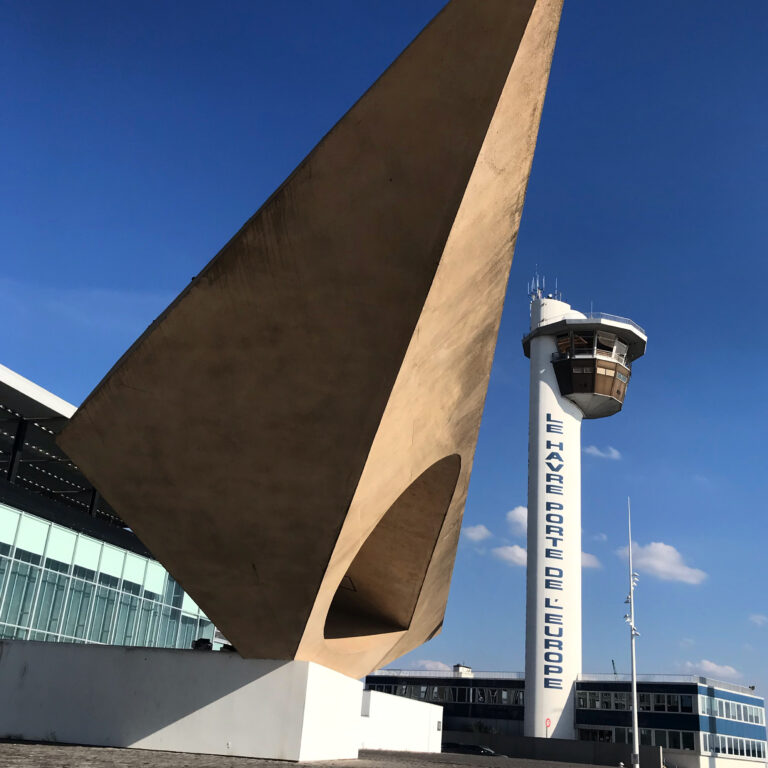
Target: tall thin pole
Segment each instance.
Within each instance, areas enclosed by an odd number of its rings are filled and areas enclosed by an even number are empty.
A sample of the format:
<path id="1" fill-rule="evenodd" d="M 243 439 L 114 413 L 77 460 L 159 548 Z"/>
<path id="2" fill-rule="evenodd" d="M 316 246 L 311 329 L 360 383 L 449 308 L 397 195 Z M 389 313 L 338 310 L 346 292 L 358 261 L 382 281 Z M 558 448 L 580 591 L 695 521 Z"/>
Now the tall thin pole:
<path id="1" fill-rule="evenodd" d="M 637 582 L 637 577 L 633 570 L 631 522 L 631 511 L 630 500 L 628 496 L 628 522 L 629 544 L 629 593 L 628 600 L 630 607 L 629 619 L 631 642 L 631 677 L 632 699 L 632 719 L 633 747 L 631 759 L 632 766 L 639 766 L 640 762 L 639 757 L 638 703 L 637 688 L 636 657 L 635 641 L 638 633 L 635 626 L 634 607 L 634 589 Z"/>

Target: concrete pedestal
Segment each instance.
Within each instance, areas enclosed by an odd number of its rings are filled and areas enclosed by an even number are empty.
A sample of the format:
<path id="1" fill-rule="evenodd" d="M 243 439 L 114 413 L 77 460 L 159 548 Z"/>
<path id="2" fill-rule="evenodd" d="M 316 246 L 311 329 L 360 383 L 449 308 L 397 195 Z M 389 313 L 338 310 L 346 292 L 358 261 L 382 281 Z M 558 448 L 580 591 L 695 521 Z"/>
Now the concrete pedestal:
<path id="1" fill-rule="evenodd" d="M 0 644 L 0 690 L 4 690 L 6 706 L 0 708 L 0 738 L 281 759 L 297 761 L 356 758 L 361 741 L 362 684 L 357 680 L 311 662 L 242 659 L 238 654 L 2 640 Z"/>

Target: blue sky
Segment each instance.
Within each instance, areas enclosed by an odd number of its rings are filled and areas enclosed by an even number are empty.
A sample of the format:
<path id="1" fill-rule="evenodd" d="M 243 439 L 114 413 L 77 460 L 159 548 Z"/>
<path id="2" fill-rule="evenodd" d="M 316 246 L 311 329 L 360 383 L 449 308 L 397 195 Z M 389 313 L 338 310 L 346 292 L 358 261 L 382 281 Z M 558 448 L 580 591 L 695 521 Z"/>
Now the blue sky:
<path id="1" fill-rule="evenodd" d="M 574 306 L 630 316 L 649 332 L 648 355 L 636 364 L 625 411 L 612 418 L 584 423 L 583 484 L 584 547 L 600 564 L 584 570 L 584 670 L 628 669 L 628 643 L 624 622 L 625 564 L 616 551 L 625 544 L 626 495 L 632 496 L 641 580 L 637 595 L 640 672 L 704 671 L 768 689 L 766 557 L 766 358 L 758 344 L 765 314 L 768 177 L 768 4 L 755 0 L 730 5 L 717 0 L 648 0 L 642 3 L 566 0 L 466 509 L 465 526 L 486 539 L 462 538 L 443 634 L 398 662 L 397 667 L 466 661 L 477 669 L 523 669 L 525 568 L 501 559 L 494 550 L 526 543 L 507 513 L 526 503 L 527 365 L 519 341 L 527 326 L 526 283 L 538 264 Z M 74 403 L 79 403 L 129 344 L 218 250 L 442 5 L 442 0 L 326 0 L 194 2 L 99 3 L 7 0 L 0 4 L 0 232 L 3 268 L 0 287 L 7 318 L 0 361 Z"/>

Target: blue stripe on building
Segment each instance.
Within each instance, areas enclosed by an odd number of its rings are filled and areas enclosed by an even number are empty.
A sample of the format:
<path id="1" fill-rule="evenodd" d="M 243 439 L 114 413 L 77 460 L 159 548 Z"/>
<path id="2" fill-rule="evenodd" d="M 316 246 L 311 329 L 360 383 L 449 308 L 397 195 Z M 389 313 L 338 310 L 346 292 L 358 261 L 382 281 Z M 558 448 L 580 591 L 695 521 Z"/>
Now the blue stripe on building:
<path id="1" fill-rule="evenodd" d="M 763 698 L 758 696 L 751 696 L 734 692 L 724 689 L 715 687 L 711 687 L 699 685 L 698 690 L 699 695 L 707 696 L 746 704 L 762 708 L 764 704 Z"/>
<path id="2" fill-rule="evenodd" d="M 760 740 L 766 740 L 766 727 L 761 725 L 749 723 L 722 718 L 718 718 L 706 716 L 700 716 L 699 730 L 725 735 Z"/>

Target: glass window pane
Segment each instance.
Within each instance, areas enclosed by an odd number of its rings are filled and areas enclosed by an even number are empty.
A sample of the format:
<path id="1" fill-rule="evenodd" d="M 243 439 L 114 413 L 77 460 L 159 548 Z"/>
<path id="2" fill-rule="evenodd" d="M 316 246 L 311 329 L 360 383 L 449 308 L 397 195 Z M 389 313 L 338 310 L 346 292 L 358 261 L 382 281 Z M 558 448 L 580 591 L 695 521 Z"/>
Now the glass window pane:
<path id="1" fill-rule="evenodd" d="M 93 585 L 89 582 L 73 578 L 70 587 L 69 599 L 65 611 L 62 634 L 66 639 L 84 639 L 86 635 L 86 624 L 93 595 Z"/>
<path id="2" fill-rule="evenodd" d="M 0 595 L 2 595 L 5 583 L 5 579 L 9 569 L 10 563 L 10 558 L 0 556 Z"/>
<path id="3" fill-rule="evenodd" d="M 37 554 L 18 548 L 16 548 L 14 555 L 14 559 L 21 562 L 29 563 L 35 565 L 40 565 L 41 561 L 41 556 Z"/>
<path id="4" fill-rule="evenodd" d="M 574 335 L 574 346 L 577 353 L 592 353 L 594 348 L 594 331 L 586 331 L 581 333 L 575 332 Z"/>
<path id="5" fill-rule="evenodd" d="M 614 345 L 616 341 L 616 336 L 613 334 L 602 332 L 597 332 L 596 347 L 597 351 L 610 355 L 613 353 Z"/>
<path id="6" fill-rule="evenodd" d="M 117 609 L 117 615 L 113 635 L 111 642 L 116 645 L 123 645 L 128 646 L 134 644 L 134 632 L 138 616 L 138 610 L 139 598 L 129 594 L 120 594 Z"/>
<path id="7" fill-rule="evenodd" d="M 213 623 L 206 619 L 201 618 L 199 623 L 198 636 L 213 641 L 215 629 Z M 507 692 L 505 688 L 505 693 Z M 509 703 L 505 701 L 504 703 Z"/>
<path id="8" fill-rule="evenodd" d="M 178 632 L 180 620 L 180 610 L 170 608 L 166 605 L 162 605 L 160 615 L 160 622 L 157 646 L 171 648 L 176 646 L 176 640 Z"/>
<path id="9" fill-rule="evenodd" d="M 64 601 L 69 584 L 69 577 L 57 572 L 43 571 L 33 622 L 33 628 L 47 632 L 58 632 L 59 628 Z"/>
<path id="10" fill-rule="evenodd" d="M 157 634 L 159 623 L 160 604 L 150 600 L 142 600 L 139 612 L 139 623 L 136 635 L 136 645 L 148 647 L 157 647 Z"/>
<path id="11" fill-rule="evenodd" d="M 196 638 L 197 619 L 188 615 L 181 614 L 181 623 L 176 644 L 176 648 L 191 648 L 193 643 Z"/>
<path id="12" fill-rule="evenodd" d="M 116 590 L 110 589 L 104 586 L 99 586 L 96 593 L 96 597 L 91 618 L 90 627 L 87 638 L 93 642 L 104 643 L 108 643 L 116 608 L 117 594 Z"/>
<path id="13" fill-rule="evenodd" d="M 558 351 L 562 355 L 568 354 L 570 347 L 570 334 L 561 334 L 556 337 L 556 343 Z"/>
<path id="14" fill-rule="evenodd" d="M 5 599 L 0 617 L 0 622 L 20 627 L 28 627 L 31 619 L 31 609 L 40 569 L 27 563 L 14 561 L 11 565 L 8 584 Z M 25 633 L 14 632 L 14 637 L 23 637 Z"/>
<path id="15" fill-rule="evenodd" d="M 61 573 L 68 573 L 70 568 L 69 564 L 50 558 L 46 558 L 45 563 L 45 568 L 51 570 Z"/>
<path id="16" fill-rule="evenodd" d="M 667 712 L 679 712 L 679 696 L 676 694 L 667 694 Z"/>

